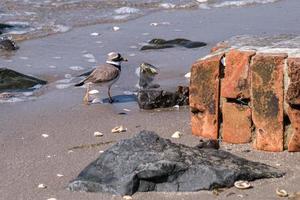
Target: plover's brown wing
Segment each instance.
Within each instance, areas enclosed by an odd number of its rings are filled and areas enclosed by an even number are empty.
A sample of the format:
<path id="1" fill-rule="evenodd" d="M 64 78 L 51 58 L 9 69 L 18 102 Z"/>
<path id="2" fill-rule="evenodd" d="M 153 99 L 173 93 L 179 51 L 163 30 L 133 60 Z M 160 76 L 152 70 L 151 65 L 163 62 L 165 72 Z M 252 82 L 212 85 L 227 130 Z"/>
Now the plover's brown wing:
<path id="1" fill-rule="evenodd" d="M 109 82 L 113 80 L 119 76 L 120 74 L 120 70 L 117 68 L 111 65 L 107 64 L 97 67 L 84 81 L 84 83 L 93 83 L 95 84 L 100 83 Z"/>

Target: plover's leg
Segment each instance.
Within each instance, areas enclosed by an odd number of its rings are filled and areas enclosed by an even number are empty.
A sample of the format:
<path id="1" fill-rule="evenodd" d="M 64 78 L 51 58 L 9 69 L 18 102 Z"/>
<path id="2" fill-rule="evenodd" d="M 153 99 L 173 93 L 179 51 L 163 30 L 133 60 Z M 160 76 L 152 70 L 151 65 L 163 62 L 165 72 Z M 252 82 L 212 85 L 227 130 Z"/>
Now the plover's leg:
<path id="1" fill-rule="evenodd" d="M 89 105 L 90 99 L 89 92 L 90 88 L 90 84 L 87 84 L 86 94 L 85 95 L 83 99 L 84 104 Z"/>
<path id="2" fill-rule="evenodd" d="M 113 100 L 111 96 L 110 91 L 111 87 L 108 87 L 108 91 L 109 103 L 113 103 Z"/>

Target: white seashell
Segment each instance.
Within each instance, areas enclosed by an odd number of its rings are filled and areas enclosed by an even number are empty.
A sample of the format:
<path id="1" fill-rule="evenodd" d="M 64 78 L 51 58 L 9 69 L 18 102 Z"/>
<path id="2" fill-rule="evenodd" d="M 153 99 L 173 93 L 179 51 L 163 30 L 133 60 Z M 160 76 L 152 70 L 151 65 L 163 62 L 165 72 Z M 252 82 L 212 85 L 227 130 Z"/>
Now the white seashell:
<path id="1" fill-rule="evenodd" d="M 103 153 L 105 151 L 100 150 L 99 153 Z"/>
<path id="2" fill-rule="evenodd" d="M 184 75 L 186 79 L 187 77 L 189 79 L 191 76 L 191 72 L 189 72 Z"/>
<path id="3" fill-rule="evenodd" d="M 88 58 L 95 58 L 93 54 L 87 53 L 83 55 L 83 57 Z"/>
<path id="4" fill-rule="evenodd" d="M 48 198 L 50 199 L 46 199 L 49 200 L 58 200 L 55 198 Z"/>
<path id="5" fill-rule="evenodd" d="M 94 136 L 97 137 L 102 137 L 103 135 L 103 133 L 96 131 L 95 133 L 94 131 Z"/>
<path id="6" fill-rule="evenodd" d="M 63 177 L 65 175 L 59 174 L 57 174 L 57 177 Z"/>
<path id="7" fill-rule="evenodd" d="M 152 22 L 154 23 L 150 23 L 150 26 L 158 26 L 158 23 Z"/>
<path id="8" fill-rule="evenodd" d="M 235 187 L 239 189 L 248 189 L 252 186 L 251 185 L 248 181 L 238 180 L 240 181 L 236 181 L 234 184 Z"/>
<path id="9" fill-rule="evenodd" d="M 74 151 L 73 150 L 69 150 L 68 153 L 73 153 Z"/>
<path id="10" fill-rule="evenodd" d="M 47 155 L 47 158 L 51 158 L 51 155 Z"/>
<path id="11" fill-rule="evenodd" d="M 42 137 L 47 138 L 50 136 L 47 134 L 42 134 Z"/>
<path id="12" fill-rule="evenodd" d="M 120 27 L 116 26 L 114 26 L 113 29 L 113 31 L 119 31 L 120 29 Z"/>
<path id="13" fill-rule="evenodd" d="M 97 98 L 93 99 L 91 103 L 94 104 L 98 103 L 102 103 L 101 99 L 100 98 Z"/>
<path id="14" fill-rule="evenodd" d="M 179 105 L 176 105 L 172 107 L 175 107 L 173 108 L 179 109 Z"/>
<path id="15" fill-rule="evenodd" d="M 132 110 L 124 108 L 123 110 L 128 112 Z"/>
<path id="16" fill-rule="evenodd" d="M 88 59 L 87 61 L 91 63 L 95 63 L 96 61 L 96 59 L 92 58 Z"/>
<path id="17" fill-rule="evenodd" d="M 113 133 L 117 133 L 126 132 L 127 130 L 127 128 L 125 128 L 121 125 L 122 126 L 117 126 L 112 129 L 111 132 Z"/>
<path id="18" fill-rule="evenodd" d="M 123 196 L 123 199 L 128 200 L 132 200 L 134 198 L 130 197 L 132 196 L 127 195 Z"/>
<path id="19" fill-rule="evenodd" d="M 47 188 L 47 186 L 46 185 L 41 183 L 41 184 L 38 185 L 38 188 L 43 189 Z"/>
<path id="20" fill-rule="evenodd" d="M 93 90 L 89 91 L 89 94 L 93 95 L 94 94 L 98 94 L 100 92 L 97 90 Z"/>
<path id="21" fill-rule="evenodd" d="M 276 194 L 280 197 L 288 197 L 288 192 L 286 190 L 277 188 L 276 190 Z"/>
<path id="22" fill-rule="evenodd" d="M 95 32 L 94 32 L 89 35 L 93 36 L 99 36 L 99 33 Z"/>
<path id="23" fill-rule="evenodd" d="M 179 138 L 182 136 L 182 133 L 178 131 L 174 132 L 176 133 L 173 133 L 171 137 L 174 138 L 178 139 Z"/>

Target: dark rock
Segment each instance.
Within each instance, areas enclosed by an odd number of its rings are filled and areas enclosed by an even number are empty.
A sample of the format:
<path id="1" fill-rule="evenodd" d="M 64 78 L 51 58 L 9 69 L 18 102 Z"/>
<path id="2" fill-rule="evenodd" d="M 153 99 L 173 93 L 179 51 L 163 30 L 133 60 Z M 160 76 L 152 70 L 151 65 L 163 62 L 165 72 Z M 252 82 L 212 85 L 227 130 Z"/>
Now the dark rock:
<path id="1" fill-rule="evenodd" d="M 5 68 L 0 68 L 0 92 L 6 91 L 10 91 L 23 90 L 29 89 L 34 86 L 38 84 L 42 84 L 41 85 L 48 83 L 47 82 L 30 76 L 25 75 L 21 73 Z"/>
<path id="2" fill-rule="evenodd" d="M 11 51 L 19 49 L 19 48 L 16 44 L 12 39 L 6 37 L 2 37 L 1 39 L 0 37 L 0 49 L 7 50 L 7 51 Z"/>
<path id="3" fill-rule="evenodd" d="M 235 181 L 240 180 L 244 180 L 251 181 L 256 179 L 280 177 L 284 175 L 275 168 L 258 162 L 253 162 L 236 156 L 225 151 L 205 148 L 190 147 L 180 144 L 172 143 L 170 140 L 161 138 L 154 132 L 143 131 L 131 139 L 123 140 L 114 145 L 103 153 L 80 173 L 77 178 L 69 183 L 68 188 L 72 191 L 101 192 L 107 192 L 122 195 L 131 195 L 137 192 L 159 191 L 174 192 L 181 191 L 179 192 L 206 190 L 212 190 L 217 188 L 232 187 Z"/>
<path id="4" fill-rule="evenodd" d="M 141 46 L 141 50 L 159 49 L 172 48 L 177 46 L 181 46 L 187 48 L 196 48 L 206 46 L 207 44 L 203 42 L 192 41 L 182 38 L 178 38 L 170 40 L 159 39 L 159 38 L 157 39 L 153 39 L 147 43 L 149 43 L 149 45 Z"/>
<path id="5" fill-rule="evenodd" d="M 202 138 L 199 142 L 199 144 L 195 147 L 200 148 L 205 148 L 218 149 L 220 148 L 219 143 L 217 140 L 210 139 L 208 140 L 202 140 Z"/>
<path id="6" fill-rule="evenodd" d="M 146 110 L 158 108 L 164 108 L 171 107 L 177 105 L 181 106 L 185 105 L 189 105 L 189 88 L 184 86 L 178 86 L 177 90 L 175 92 L 171 92 L 163 90 L 157 90 L 149 89 L 141 90 L 138 92 L 137 97 L 138 104 L 141 109 L 146 109 Z"/>

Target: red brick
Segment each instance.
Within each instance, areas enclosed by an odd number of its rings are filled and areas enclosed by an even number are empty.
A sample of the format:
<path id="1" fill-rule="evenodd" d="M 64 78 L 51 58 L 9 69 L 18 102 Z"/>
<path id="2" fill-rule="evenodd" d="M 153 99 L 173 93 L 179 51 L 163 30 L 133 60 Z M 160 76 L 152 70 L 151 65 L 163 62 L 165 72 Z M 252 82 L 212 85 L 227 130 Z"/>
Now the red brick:
<path id="1" fill-rule="evenodd" d="M 191 110 L 191 117 L 192 133 L 195 135 L 202 136 L 207 138 L 216 139 L 218 138 L 219 108 L 219 83 L 220 61 L 224 54 L 220 54 L 199 61 L 193 64 L 191 71 L 190 88 L 190 94 L 189 98 Z"/>
<path id="2" fill-rule="evenodd" d="M 288 69 L 289 83 L 286 98 L 286 102 L 290 104 L 291 105 L 300 105 L 300 58 L 288 58 L 287 65 L 288 65 Z"/>
<path id="3" fill-rule="evenodd" d="M 287 112 L 290 120 L 291 122 L 291 127 L 292 132 L 289 138 L 288 145 L 288 151 L 292 152 L 296 151 L 300 151 L 300 109 L 294 109 L 290 107 Z"/>
<path id="4" fill-rule="evenodd" d="M 249 143 L 251 140 L 251 127 L 252 123 L 251 118 L 251 111 L 250 107 L 244 105 L 240 105 L 233 103 L 224 102 L 222 105 L 223 124 L 222 129 L 222 138 L 224 142 L 239 144 L 242 143 Z"/>
<path id="5" fill-rule="evenodd" d="M 221 88 L 221 96 L 227 98 L 236 98 L 249 99 L 250 97 L 250 69 L 249 71 L 251 56 L 255 55 L 255 51 L 240 51 L 238 50 L 234 49 L 226 53 L 226 65 L 224 73 L 224 77 L 222 81 Z"/>
<path id="6" fill-rule="evenodd" d="M 287 55 L 285 54 L 258 54 L 253 57 L 251 68 L 251 79 L 252 81 L 251 85 L 252 107 L 252 116 L 253 122 L 256 128 L 256 138 L 254 142 L 254 147 L 260 150 L 271 151 L 283 151 L 283 90 L 283 76 L 284 62 Z"/>

